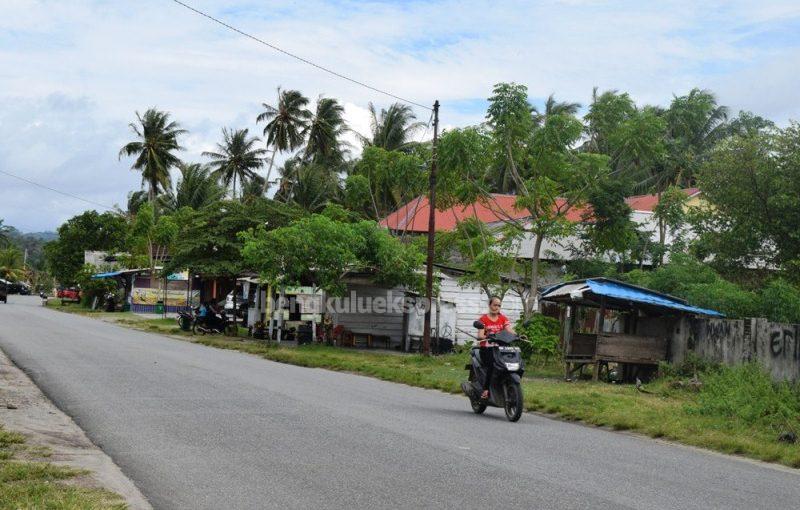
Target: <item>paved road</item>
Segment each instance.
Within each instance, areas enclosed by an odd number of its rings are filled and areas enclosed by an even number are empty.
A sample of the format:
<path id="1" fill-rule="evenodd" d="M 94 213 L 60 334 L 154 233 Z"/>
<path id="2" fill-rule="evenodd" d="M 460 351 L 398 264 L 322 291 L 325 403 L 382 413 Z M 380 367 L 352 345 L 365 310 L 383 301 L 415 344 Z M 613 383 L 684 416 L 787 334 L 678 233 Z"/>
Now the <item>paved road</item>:
<path id="1" fill-rule="evenodd" d="M 341 508 L 553 508 L 722 509 L 743 508 L 796 509 L 800 503 L 800 477 L 796 472 L 646 439 L 553 420 L 526 413 L 518 424 L 509 424 L 498 410 L 489 410 L 484 417 L 473 416 L 464 398 L 346 374 L 273 363 L 244 354 L 185 343 L 39 307 L 39 299 L 12 296 L 7 306 L 0 304 L 0 347 L 119 464 L 158 509 Z"/>

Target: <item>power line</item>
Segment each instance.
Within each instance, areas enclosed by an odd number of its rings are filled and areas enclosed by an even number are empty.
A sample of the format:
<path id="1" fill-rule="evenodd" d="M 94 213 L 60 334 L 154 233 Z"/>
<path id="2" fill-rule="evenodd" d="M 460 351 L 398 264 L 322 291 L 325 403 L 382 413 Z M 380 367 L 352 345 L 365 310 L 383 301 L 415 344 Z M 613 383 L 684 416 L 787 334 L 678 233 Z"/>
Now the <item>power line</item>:
<path id="1" fill-rule="evenodd" d="M 432 108 L 385 91 L 372 86 L 342 74 L 285 50 L 275 45 L 258 38 L 226 23 L 179 0 L 171 0 L 174 2 L 196 13 L 246 37 L 297 60 L 335 76 L 351 82 L 371 90 L 409 104 L 432 111 Z"/>
<path id="2" fill-rule="evenodd" d="M 1 173 L 32 185 L 40 187 L 48 190 L 57 193 L 106 209 L 112 211 L 116 212 L 118 209 L 96 202 L 92 201 L 76 195 L 53 188 L 5 171 L 0 169 L 0 173 Z"/>

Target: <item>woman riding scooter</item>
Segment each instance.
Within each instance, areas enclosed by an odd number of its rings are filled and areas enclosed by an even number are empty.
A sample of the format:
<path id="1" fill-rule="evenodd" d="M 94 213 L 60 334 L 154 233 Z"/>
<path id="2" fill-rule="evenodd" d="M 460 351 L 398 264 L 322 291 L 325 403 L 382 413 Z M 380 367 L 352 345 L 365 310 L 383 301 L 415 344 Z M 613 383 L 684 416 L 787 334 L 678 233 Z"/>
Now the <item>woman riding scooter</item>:
<path id="1" fill-rule="evenodd" d="M 504 330 L 510 333 L 514 333 L 511 323 L 507 317 L 500 312 L 502 302 L 498 296 L 491 296 L 489 302 L 489 312 L 478 319 L 484 325 L 484 329 L 478 330 L 478 334 L 481 358 L 481 362 L 486 368 L 486 376 L 483 382 L 483 390 L 481 395 L 481 399 L 486 400 L 489 396 L 489 392 L 490 384 L 493 373 L 493 354 L 491 348 L 493 344 L 486 340 L 487 336 L 498 333 Z"/>

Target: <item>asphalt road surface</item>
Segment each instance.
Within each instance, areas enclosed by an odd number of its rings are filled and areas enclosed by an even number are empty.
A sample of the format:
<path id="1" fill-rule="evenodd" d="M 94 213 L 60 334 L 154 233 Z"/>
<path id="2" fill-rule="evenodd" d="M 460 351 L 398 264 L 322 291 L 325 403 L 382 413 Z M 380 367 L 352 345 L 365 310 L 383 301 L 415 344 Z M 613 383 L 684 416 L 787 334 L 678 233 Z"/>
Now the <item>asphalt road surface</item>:
<path id="1" fill-rule="evenodd" d="M 279 364 L 232 351 L 224 351 L 123 328 L 96 320 L 43 309 L 36 297 L 11 296 L 7 305 L 0 304 L 0 346 L 133 480 L 157 509 L 356 508 L 648 509 L 797 509 L 800 505 L 800 476 L 794 471 L 643 438 L 525 414 L 518 424 L 507 423 L 500 409 L 489 409 L 484 417 L 473 415 L 465 398 L 342 373 Z"/>

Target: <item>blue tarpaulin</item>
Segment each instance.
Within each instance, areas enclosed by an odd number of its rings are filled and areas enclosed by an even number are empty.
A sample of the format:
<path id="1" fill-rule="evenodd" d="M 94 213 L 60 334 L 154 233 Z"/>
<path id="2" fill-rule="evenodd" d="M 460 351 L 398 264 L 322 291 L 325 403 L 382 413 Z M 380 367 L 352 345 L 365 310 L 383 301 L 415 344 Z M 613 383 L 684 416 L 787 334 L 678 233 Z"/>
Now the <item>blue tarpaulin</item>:
<path id="1" fill-rule="evenodd" d="M 712 310 L 689 305 L 685 300 L 680 299 L 643 288 L 605 278 L 596 278 L 564 283 L 545 289 L 541 297 L 545 300 L 549 297 L 582 296 L 584 292 L 590 292 L 596 296 L 676 310 L 701 315 L 716 317 L 725 317 L 722 313 Z"/>
<path id="2" fill-rule="evenodd" d="M 109 278 L 117 276 L 123 273 L 123 271 L 115 271 L 113 272 L 99 273 L 91 276 L 92 279 L 96 279 Z"/>

